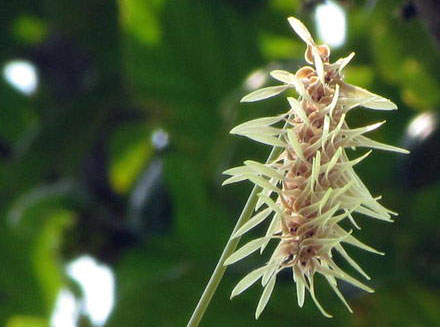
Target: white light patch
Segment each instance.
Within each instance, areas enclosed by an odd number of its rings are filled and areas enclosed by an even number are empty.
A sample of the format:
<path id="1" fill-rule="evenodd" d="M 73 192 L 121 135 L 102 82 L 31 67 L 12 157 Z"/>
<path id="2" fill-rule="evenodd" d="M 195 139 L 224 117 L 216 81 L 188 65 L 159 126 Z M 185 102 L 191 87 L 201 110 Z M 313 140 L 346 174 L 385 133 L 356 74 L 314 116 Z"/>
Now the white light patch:
<path id="1" fill-rule="evenodd" d="M 55 307 L 50 320 L 50 327 L 76 327 L 78 316 L 78 309 L 79 305 L 76 300 L 74 296 L 70 291 L 65 289 L 61 289 L 56 300 Z"/>
<path id="2" fill-rule="evenodd" d="M 325 1 L 325 3 L 317 6 L 315 12 L 315 18 L 317 26 L 317 32 L 320 39 L 326 44 L 330 46 L 335 48 L 340 46 L 344 43 L 346 35 L 346 15 L 342 7 L 333 1 Z"/>
<path id="3" fill-rule="evenodd" d="M 67 273 L 73 280 L 77 281 L 81 288 L 83 293 L 83 304 L 84 313 L 88 315 L 94 326 L 103 326 L 110 314 L 114 305 L 114 294 L 115 282 L 112 270 L 108 267 L 102 264 L 98 264 L 94 259 L 89 256 L 82 256 L 70 263 L 67 267 Z"/>
<path id="4" fill-rule="evenodd" d="M 152 143 L 155 148 L 159 150 L 162 150 L 168 146 L 169 142 L 169 135 L 165 130 L 161 129 L 158 129 L 154 131 L 151 138 Z"/>
<path id="5" fill-rule="evenodd" d="M 3 76 L 6 81 L 12 86 L 20 92 L 26 95 L 31 95 L 36 91 L 38 83 L 38 77 L 36 69 L 34 65 L 30 62 L 23 60 L 14 60 L 5 64 L 3 68 Z"/>
<path id="6" fill-rule="evenodd" d="M 436 127 L 438 119 L 434 113 L 430 112 L 426 112 L 419 115 L 414 118 L 409 125 L 407 130 L 407 134 L 414 139 L 423 140 L 430 136 L 434 131 Z"/>
<path id="7" fill-rule="evenodd" d="M 245 88 L 248 90 L 255 90 L 262 87 L 265 83 L 267 79 L 267 74 L 264 70 L 260 69 L 253 72 L 246 78 L 245 83 Z"/>

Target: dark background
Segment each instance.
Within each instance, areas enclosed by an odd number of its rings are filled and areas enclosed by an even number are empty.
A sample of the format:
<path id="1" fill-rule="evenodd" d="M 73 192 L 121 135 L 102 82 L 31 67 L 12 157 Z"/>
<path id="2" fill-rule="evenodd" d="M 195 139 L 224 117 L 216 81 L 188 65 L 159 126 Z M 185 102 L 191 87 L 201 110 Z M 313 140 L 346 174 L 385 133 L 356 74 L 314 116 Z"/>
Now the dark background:
<path id="1" fill-rule="evenodd" d="M 85 255 L 112 270 L 115 278 L 115 303 L 105 326 L 185 326 L 224 246 L 251 188 L 249 184 L 221 187 L 222 171 L 247 159 L 264 160 L 270 149 L 227 134 L 231 127 L 247 119 L 284 112 L 288 108 L 285 99 L 270 100 L 259 104 L 239 104 L 239 99 L 251 90 L 249 75 L 258 69 L 264 85 L 268 70 L 280 67 L 294 71 L 303 64 L 304 46 L 289 28 L 286 18 L 293 15 L 303 20 L 316 36 L 315 10 L 320 1 L 280 0 L 119 0 L 78 0 L 0 1 L 0 62 L 2 73 L 15 60 L 25 60 L 35 66 L 39 84 L 32 95 L 21 93 L 2 76 L 0 80 L 0 325 L 10 327 L 54 326 L 53 315 L 62 290 L 71 292 L 78 300 L 77 326 L 97 326 L 80 304 L 84 299 L 84 290 L 66 271 L 67 264 Z M 387 119 L 387 124 L 371 135 L 376 140 L 409 148 L 412 152 L 407 156 L 377 151 L 356 169 L 374 195 L 383 195 L 382 204 L 400 213 L 394 225 L 359 217 L 363 230 L 355 232 L 358 238 L 388 254 L 384 258 L 349 248 L 350 252 L 372 277 L 375 294 L 366 294 L 344 284 L 340 286 L 356 313 L 350 315 L 328 287 L 318 281 L 318 298 L 336 318 L 324 319 L 308 297 L 304 309 L 297 308 L 294 283 L 287 277 L 279 280 L 268 306 L 258 322 L 252 317 L 262 288 L 254 287 L 231 302 L 228 297 L 234 284 L 248 271 L 265 260 L 256 255 L 229 269 L 202 322 L 202 326 L 405 326 L 440 326 L 440 271 L 439 178 L 440 138 L 437 115 L 440 105 L 440 18 L 440 9 L 437 1 L 364 1 L 346 0 L 337 2 L 347 14 L 347 41 L 332 53 L 332 61 L 353 51 L 357 54 L 346 73 L 347 80 L 393 100 L 400 107 L 398 112 L 371 111 L 359 108 L 348 119 L 353 127 Z"/>

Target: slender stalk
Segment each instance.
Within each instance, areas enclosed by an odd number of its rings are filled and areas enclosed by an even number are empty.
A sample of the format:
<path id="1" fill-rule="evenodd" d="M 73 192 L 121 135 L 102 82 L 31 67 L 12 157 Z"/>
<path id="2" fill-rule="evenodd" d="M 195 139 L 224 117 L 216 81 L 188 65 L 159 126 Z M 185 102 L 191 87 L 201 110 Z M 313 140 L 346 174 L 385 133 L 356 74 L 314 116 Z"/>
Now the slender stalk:
<path id="1" fill-rule="evenodd" d="M 215 292 L 227 268 L 224 264 L 224 262 L 235 250 L 240 240 L 240 236 L 234 239 L 230 237 L 217 264 L 211 277 L 197 305 L 187 326 L 188 327 L 197 327 L 199 324 Z M 250 218 L 257 201 L 258 188 L 254 187 L 246 204 L 241 214 L 231 235 Z"/>
<path id="2" fill-rule="evenodd" d="M 224 249 L 209 281 L 186 327 L 198 327 L 201 320 L 225 272 L 227 267 L 224 264 L 225 260 L 234 252 L 240 240 L 240 237 L 232 238 L 232 235 L 245 223 L 249 220 L 253 212 L 258 199 L 257 194 L 261 191 L 260 187 L 255 186 L 250 194 L 245 206 Z M 272 161 L 279 153 L 279 148 L 273 148 L 266 162 Z"/>

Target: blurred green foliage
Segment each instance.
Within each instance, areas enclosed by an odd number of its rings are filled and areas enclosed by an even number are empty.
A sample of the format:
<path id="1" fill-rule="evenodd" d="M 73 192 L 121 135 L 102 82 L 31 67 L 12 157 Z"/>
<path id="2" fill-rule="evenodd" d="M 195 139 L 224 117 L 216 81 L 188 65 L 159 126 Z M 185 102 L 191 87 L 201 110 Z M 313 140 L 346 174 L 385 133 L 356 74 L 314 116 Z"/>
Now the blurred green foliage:
<path id="1" fill-rule="evenodd" d="M 28 97 L 16 91 L 4 78 L 0 82 L 0 211 L 2 216 L 0 232 L 0 325 L 11 327 L 49 326 L 57 295 L 62 287 L 70 288 L 80 297 L 65 271 L 65 263 L 85 253 L 113 267 L 116 278 L 116 304 L 106 326 L 183 326 L 188 321 L 250 190 L 250 184 L 221 188 L 221 171 L 246 159 L 264 160 L 270 149 L 228 136 L 230 127 L 249 118 L 284 111 L 288 105 L 279 99 L 256 105 L 239 105 L 239 100 L 249 89 L 249 75 L 259 70 L 262 84 L 271 83 L 263 78 L 273 66 L 296 70 L 302 62 L 304 47 L 289 28 L 285 18 L 294 14 L 316 31 L 313 11 L 319 1 L 281 0 L 259 1 L 207 0 L 31 1 L 4 1 L 0 23 L 0 63 L 2 67 L 13 60 L 25 58 L 37 66 L 39 81 L 37 93 Z M 358 236 L 388 254 L 382 259 L 353 249 L 352 253 L 371 275 L 376 294 L 366 295 L 346 286 L 345 292 L 356 313 L 350 316 L 322 282 L 318 296 L 336 318 L 325 320 L 307 299 L 304 309 L 297 309 L 294 284 L 287 278 L 281 280 L 263 316 L 255 322 L 252 315 L 261 290 L 255 287 L 231 302 L 228 295 L 239 278 L 260 260 L 255 258 L 229 269 L 205 316 L 202 326 L 287 326 L 300 324 L 334 326 L 440 326 L 440 274 L 439 177 L 423 173 L 425 165 L 438 166 L 440 155 L 434 137 L 410 144 L 413 154 L 407 157 L 377 152 L 357 169 L 374 194 L 384 194 L 384 205 L 402 213 L 392 225 L 359 219 L 363 227 Z M 353 126 L 386 119 L 388 124 L 373 137 L 390 144 L 405 143 L 405 128 L 416 113 L 440 110 L 439 45 L 424 25 L 424 16 L 404 17 L 403 10 L 412 4 L 408 1 L 367 1 L 339 0 L 347 15 L 347 41 L 332 53 L 333 60 L 354 50 L 357 55 L 347 73 L 347 80 L 398 102 L 400 110 L 394 113 L 357 110 L 349 119 Z M 170 144 L 166 150 L 156 149 L 150 138 L 159 127 L 169 134 Z M 422 183 L 417 187 L 407 186 L 415 170 L 422 172 Z"/>

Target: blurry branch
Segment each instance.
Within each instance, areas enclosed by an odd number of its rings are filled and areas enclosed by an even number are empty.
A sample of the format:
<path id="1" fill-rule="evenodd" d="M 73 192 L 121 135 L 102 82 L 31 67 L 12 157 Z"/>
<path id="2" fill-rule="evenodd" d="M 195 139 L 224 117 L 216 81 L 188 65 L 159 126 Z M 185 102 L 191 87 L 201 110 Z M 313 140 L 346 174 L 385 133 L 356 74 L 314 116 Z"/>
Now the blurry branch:
<path id="1" fill-rule="evenodd" d="M 43 184 L 35 187 L 22 195 L 12 204 L 11 208 L 7 214 L 7 220 L 9 224 L 14 225 L 18 225 L 22 220 L 24 216 L 26 211 L 36 205 L 42 201 L 47 200 L 57 200 L 61 199 L 65 197 L 71 193 L 73 189 L 73 181 L 66 179 L 52 184 Z"/>

